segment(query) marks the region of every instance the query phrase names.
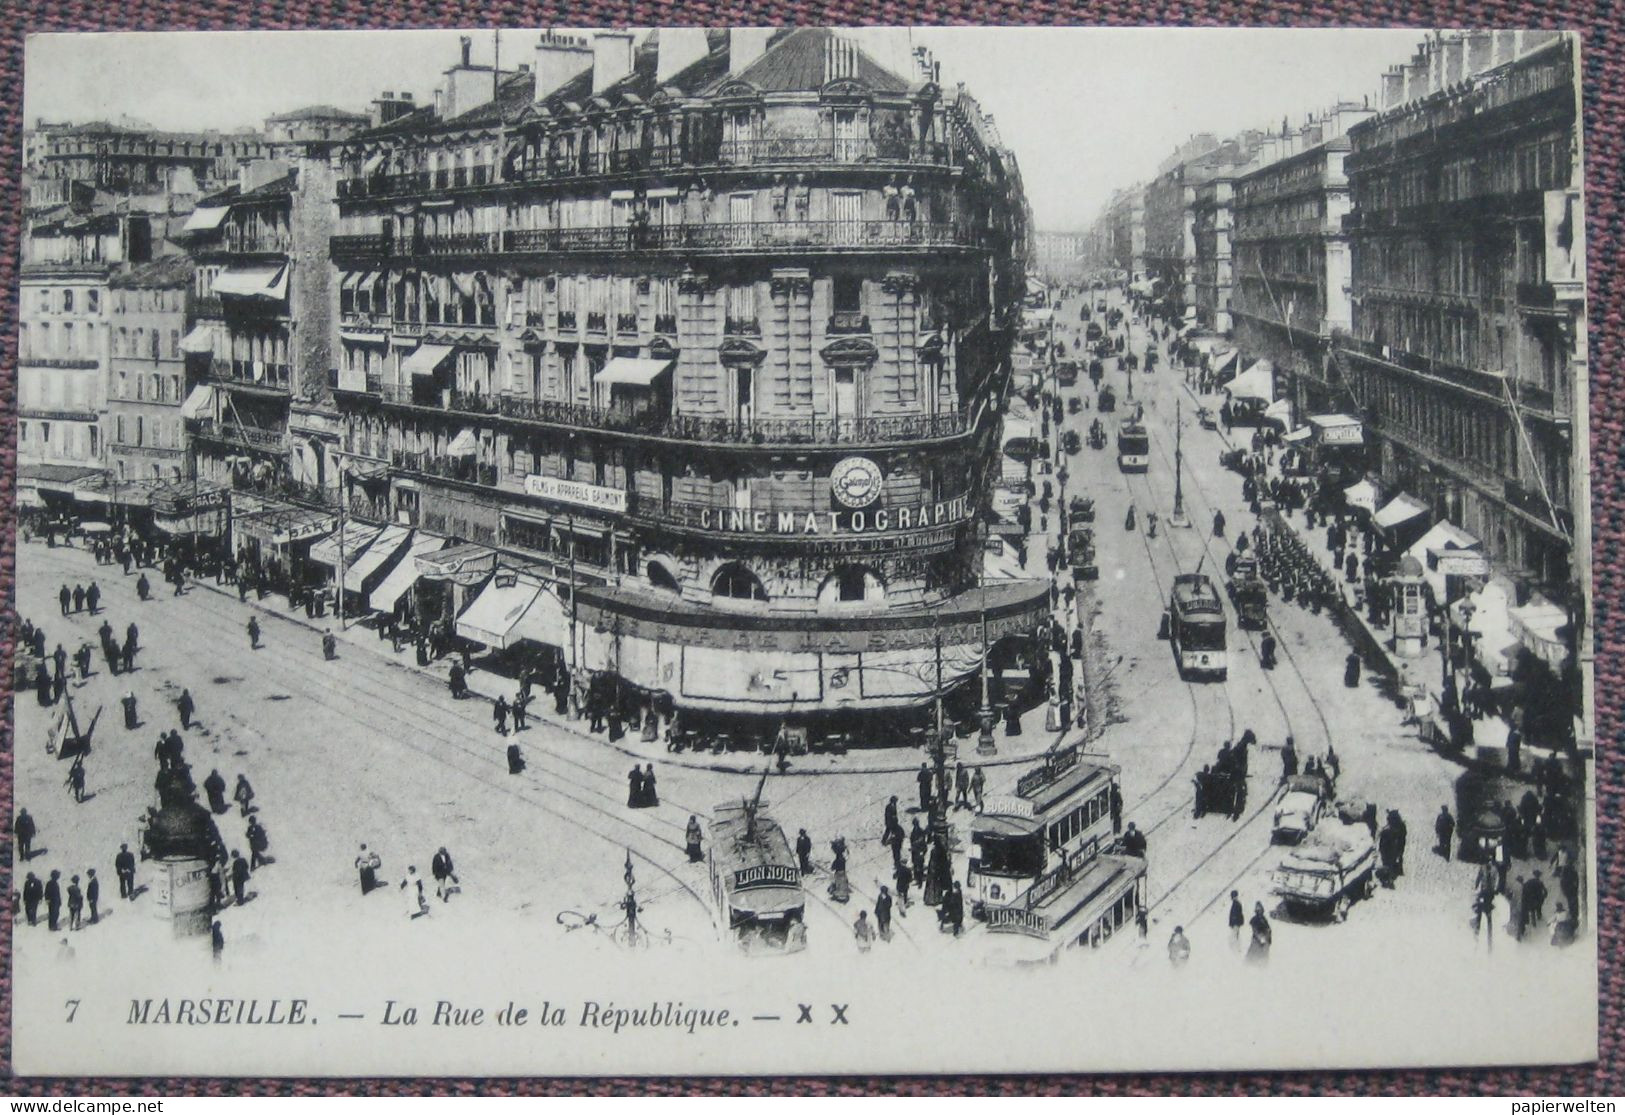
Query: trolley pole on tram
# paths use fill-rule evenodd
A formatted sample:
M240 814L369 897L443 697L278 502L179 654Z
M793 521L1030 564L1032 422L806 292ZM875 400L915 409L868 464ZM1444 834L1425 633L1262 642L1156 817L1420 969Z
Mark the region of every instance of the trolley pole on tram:
M1172 527L1188 528L1190 524L1184 508L1182 485L1182 400L1176 398L1176 447L1174 456L1175 464L1175 488L1173 509L1168 522Z

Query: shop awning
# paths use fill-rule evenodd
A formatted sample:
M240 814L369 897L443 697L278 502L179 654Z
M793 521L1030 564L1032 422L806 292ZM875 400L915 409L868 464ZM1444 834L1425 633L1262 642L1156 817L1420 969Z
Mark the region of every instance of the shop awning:
M420 345L412 354L402 361L401 372L411 375L431 375L454 351L453 346L430 344L425 343Z
M495 550L475 543L465 543L414 556L418 575L428 579L448 581L466 586L478 583L495 570Z
M1273 400L1273 368L1268 361L1257 361L1249 370L1234 378L1225 388L1234 399L1253 399L1268 403Z
M1344 489L1344 497L1349 506L1375 514L1381 495L1376 485L1368 479L1363 479L1355 484Z
M211 207L196 207L183 226L182 231L187 232L213 231L221 225L229 212L229 207Z
M494 578L457 619L455 628L458 635L495 649L505 649L513 644L515 628L537 599L542 587L535 582L519 579L507 584L498 583L502 578Z
M542 587L530 607L523 613L510 635L512 641L524 640L543 645L559 647L567 646L569 642L569 622L563 604L555 592Z
M1428 508L1418 500L1401 492L1374 514L1373 523L1381 529L1390 529L1415 518L1428 513Z
M674 360L624 357L614 357L594 378L595 383L602 385L650 386L657 377L673 368Z
M28 464L19 466L17 471L18 487L28 487L41 491L51 491L67 494L73 494L78 483L93 477L107 477L105 470L81 466L46 464Z
M1528 605L1509 609L1510 632L1524 647L1555 669L1561 668L1569 652L1565 630L1568 625L1568 615L1562 607L1540 597L1534 597Z
M386 156L384 152L378 152L368 157L363 164L363 175L369 177L376 173L384 164Z
M283 301L287 297L288 267L284 263L252 266L228 267L215 278L213 289L215 294Z
M1461 554L1465 558L1476 558L1482 563L1483 557L1476 552L1480 544L1479 540L1447 521L1440 521L1432 526L1407 552L1422 565L1424 579L1432 589L1437 600L1441 602L1446 601L1447 575L1467 571L1452 568L1451 560L1438 556L1451 553Z
M1302 426L1284 435L1283 440L1288 443L1295 444L1308 440L1312 433L1312 428L1308 426Z
M1266 406L1263 417L1280 421L1284 427L1291 427L1293 408L1290 399L1279 399Z
M1195 319L1197 316L1197 309L1194 305L1186 308L1183 316L1185 320L1189 321Z
M316 539L332 531L337 525L336 516L320 511L286 505L281 505L250 515L237 517L234 521L234 529L240 536L254 538L263 544L286 545Z
M411 529L404 526L391 525L383 528L364 549L354 553L347 553L348 562L344 577L344 586L347 591L360 593L366 591L366 582L403 549L411 536Z
M1511 633L1508 612L1508 591L1502 583L1492 581L1468 600L1473 610L1467 622L1467 629L1475 636L1474 655L1491 675L1506 674L1511 666L1507 652L1518 645Z
M342 557L346 565L356 560L362 552L364 547L371 543L380 533L380 528L362 523L346 523L343 529L314 544L310 552L310 560L338 569Z
M1239 354L1239 350L1231 349L1231 350L1213 357L1212 371L1216 373L1220 372L1229 367Z
M215 347L216 329L212 323L205 322L197 325L182 338L180 345L182 351L189 354L213 354Z
M191 391L182 405L181 414L182 419L198 419L212 417L215 408L216 386L206 384L197 386Z
M476 454L479 443L472 427L465 427L454 436L447 449L447 455L454 457L464 457Z
M412 541L408 552L387 575L369 597L369 607L376 611L387 613L393 612L399 600L416 582L419 576L415 558L440 549L447 544L446 538L421 532Z

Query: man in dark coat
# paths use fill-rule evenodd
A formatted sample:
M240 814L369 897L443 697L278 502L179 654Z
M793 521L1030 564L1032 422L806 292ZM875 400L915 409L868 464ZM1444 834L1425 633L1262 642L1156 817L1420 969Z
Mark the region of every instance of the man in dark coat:
M60 881L60 871L53 870L44 886L44 896L47 907L47 920L48 928L54 932L58 930L62 903L62 893Z
M93 582L86 590L85 599L88 610L93 615L97 614L100 600L100 593L99 586Z
M13 824L12 831L15 838L19 858L26 862L32 856L32 843L37 833L36 824L26 809L21 809Z
M203 787L207 796L211 812L219 815L230 809L225 796L227 786L224 779L217 769L212 769L210 775L203 781Z
M1447 861L1451 859L1453 838L1456 824L1447 806L1442 805L1435 822L1436 844L1436 851Z
M1293 738L1289 736L1284 743L1282 751L1282 782L1298 773L1298 756L1294 744Z
M90 924L96 924L99 920L99 913L98 906L99 902L100 886L94 869L88 869L87 874L87 881L85 893L85 899L88 906Z
M909 835L910 855L914 878L923 885L925 876L925 862L928 840L927 834L916 817L913 822L911 831Z
M250 876L250 868L248 862L242 858L239 852L234 849L231 854L230 877L236 904L240 906L245 903L245 888Z
M1524 927L1531 929L1537 928L1544 919L1544 906L1548 893L1540 871L1536 870L1530 878L1523 884L1521 896L1522 917Z
M72 602L72 596L71 591L65 583L61 588L59 594L59 601L62 615L66 616L70 614Z
M918 784L920 805L918 809L922 812L928 812L931 806L932 792L932 775L926 763L922 762L919 771L915 777Z
M77 613L83 611L85 603L85 592L83 586L77 584L73 587L72 596L73 612Z
M813 844L810 837L804 828L798 831L795 847L800 872L804 875L810 874L813 869L810 859Z
M184 689L177 701L177 708L182 729L190 730L192 718L195 712L195 704L188 689Z
M119 882L120 897L132 900L136 897L134 881L136 866L136 857L129 849L127 844L121 844L120 852L115 856L115 872Z
M37 876L29 871L22 890L22 896L27 922L31 927L37 925L38 908L43 895L43 887Z

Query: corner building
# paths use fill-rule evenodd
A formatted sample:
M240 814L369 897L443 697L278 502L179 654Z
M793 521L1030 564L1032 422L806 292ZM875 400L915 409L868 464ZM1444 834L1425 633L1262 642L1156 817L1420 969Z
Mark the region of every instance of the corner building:
M527 637L556 646L567 662L700 712L813 716L838 710L921 709L975 672L983 650L978 534L1027 264L1027 211L1015 160L967 91L944 91L923 52L906 79L831 31L661 29L637 45L629 33L542 37L532 67L501 74L463 62L448 71L434 109L387 98L377 103L378 125L345 145L338 194L338 380L348 504L354 511L495 549L499 563L542 583L547 620ZM988 642L1030 635L1048 608L1043 583L1009 582L986 589Z

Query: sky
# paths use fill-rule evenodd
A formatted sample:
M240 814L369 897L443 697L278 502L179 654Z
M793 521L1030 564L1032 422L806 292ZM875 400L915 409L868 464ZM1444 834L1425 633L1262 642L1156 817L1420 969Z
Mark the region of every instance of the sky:
M1279 127L1284 116L1294 125L1340 98L1358 100L1376 91L1383 69L1406 60L1426 33L1422 30L1114 28L919 28L906 33L857 32L875 54L898 59L910 43L932 48L949 91L961 80L997 121L1002 138L1017 154L1039 228L1083 230L1095 219L1114 190L1151 177L1160 161L1194 133L1208 130L1222 137L1247 128ZM177 32L31 36L25 58L25 119L78 122L128 116L168 130L253 128L274 113L321 102L361 112L382 90L407 91L428 101L441 73L457 59L459 33L474 37L473 61L490 63L494 36L484 31ZM505 29L500 39L504 66L530 60L538 30Z

